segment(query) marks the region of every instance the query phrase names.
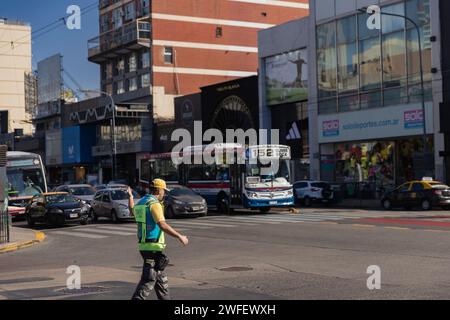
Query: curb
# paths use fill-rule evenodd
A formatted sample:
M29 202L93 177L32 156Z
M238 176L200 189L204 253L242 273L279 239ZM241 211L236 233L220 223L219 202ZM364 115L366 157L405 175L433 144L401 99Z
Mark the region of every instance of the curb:
M5 253L11 252L26 248L42 242L45 240L46 236L43 232L37 231L35 233L35 239L33 240L29 240L18 242L12 243L1 248L0 249L0 254Z

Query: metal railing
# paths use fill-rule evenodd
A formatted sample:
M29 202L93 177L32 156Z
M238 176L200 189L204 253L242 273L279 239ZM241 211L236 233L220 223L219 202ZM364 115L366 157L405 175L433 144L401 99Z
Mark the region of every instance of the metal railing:
M0 149L0 244L7 243L10 241L10 219L8 211L8 202L6 189L7 187L6 164L6 157L7 147L1 144Z
M150 41L151 37L151 25L148 17L133 21L124 25L119 28L110 31L100 35L92 39L88 40L88 56L92 57L104 52L126 45L135 41L143 40Z

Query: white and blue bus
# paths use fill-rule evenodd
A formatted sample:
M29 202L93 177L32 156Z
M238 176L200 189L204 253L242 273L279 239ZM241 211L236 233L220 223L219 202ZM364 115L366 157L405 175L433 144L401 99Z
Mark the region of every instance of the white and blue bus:
M228 213L234 209L252 209L267 212L273 207L294 207L293 187L290 181L289 161L291 158L290 147L282 145L259 145L246 148L238 144L217 144L205 146L196 146L185 148L179 157L191 157L202 156L207 148L214 159L213 164L177 164L172 160L174 153L148 154L140 159L140 181L141 187L146 188L154 178L162 178L169 184L179 184L187 186L205 198L209 208L215 208L222 213Z
M7 152L7 161L6 172L8 181L6 187L8 192L9 204L9 211L11 216L16 217L23 216L25 213L25 208L31 198L36 195L47 192L47 185L45 169L40 155L26 152Z

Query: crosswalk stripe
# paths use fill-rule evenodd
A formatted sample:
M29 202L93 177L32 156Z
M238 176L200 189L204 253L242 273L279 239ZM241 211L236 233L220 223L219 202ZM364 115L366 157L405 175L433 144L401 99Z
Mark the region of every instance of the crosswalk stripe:
M172 222L172 224L177 225L189 225L203 226L222 227L228 227L226 228L232 227L236 227L235 225L227 224L219 224L203 222L186 222L182 221L184 222Z
M230 223L231 221L232 224L237 223L240 225L256 225L254 224L259 222L242 221L234 220L231 218L225 218L221 219L219 218L215 218L213 219L205 219L201 221L213 222L228 223Z
M256 218L257 219L252 218L242 217L232 217L234 218L229 218L231 219L238 222L241 221L258 223L271 224L280 224L283 222L281 221L277 221L264 219L260 219Z
M94 229L105 229L121 231L129 232L132 231L137 231L137 227L136 226L130 227L125 227L107 226L99 226Z
M53 234L66 235L71 236L84 238L97 239L102 239L107 238L107 236L97 235L85 233L80 232L74 233L76 232L57 231L51 233Z
M78 230L80 231L80 233L82 232L97 233L111 235L115 235L126 236L135 235L135 233L127 232L123 232L108 230L94 229L77 229L77 230L73 230L78 233Z
M275 218L268 219L264 217L234 217L234 219L243 220L253 221L270 222L277 222L281 223L294 222L299 222L299 221L284 219L273 219Z

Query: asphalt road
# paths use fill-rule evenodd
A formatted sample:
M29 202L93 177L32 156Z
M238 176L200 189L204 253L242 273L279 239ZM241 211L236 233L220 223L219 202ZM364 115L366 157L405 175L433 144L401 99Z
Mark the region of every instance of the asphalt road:
M171 224L189 237L191 243L185 248L169 236L167 255L172 259L168 271L172 297L176 299L211 299L215 300L244 299L450 299L450 212L395 211L391 212L318 208L302 210L302 214L272 213L265 215L241 213L231 216L211 216L203 218L168 220ZM136 248L135 227L133 223L112 224L106 220L94 225L82 226L77 225L56 229L38 228L47 234L45 243L16 252L0 255L0 299L130 299L140 276L141 260ZM82 290L67 290L67 268L72 265L80 266ZM379 266L381 273L381 290L369 290L367 286L368 266ZM26 227L25 222L15 222L16 226Z

